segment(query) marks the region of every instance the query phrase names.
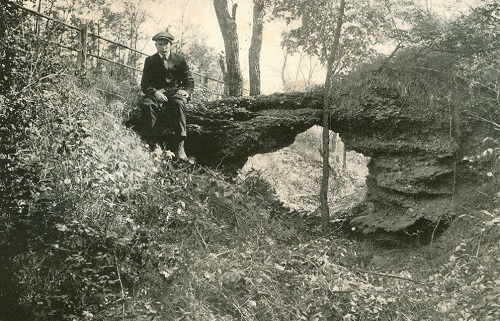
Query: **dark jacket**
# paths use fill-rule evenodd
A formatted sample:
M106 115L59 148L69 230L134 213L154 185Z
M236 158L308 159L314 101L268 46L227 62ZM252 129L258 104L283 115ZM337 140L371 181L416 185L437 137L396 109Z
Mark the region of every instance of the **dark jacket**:
M194 88L194 80L187 63L185 59L182 55L171 53L169 59L169 69L165 68L163 61L158 53L146 58L141 81L141 88L144 94L148 96L153 96L156 91L161 89L176 88L186 90L190 96Z

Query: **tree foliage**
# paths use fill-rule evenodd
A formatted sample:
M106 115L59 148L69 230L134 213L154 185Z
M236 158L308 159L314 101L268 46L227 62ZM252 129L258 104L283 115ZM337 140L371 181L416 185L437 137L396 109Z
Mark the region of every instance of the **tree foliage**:
M486 96L478 96L473 93L477 90L490 92L493 96L497 96L500 91L500 72L498 66L498 60L500 56L500 48L498 44L500 40L500 2L480 1L477 6L471 8L467 15L456 16L453 20L447 20L434 15L422 12L417 13L407 11L406 15L409 26L404 30L400 30L401 40L404 57L411 57L407 63L407 68L435 73L440 77L448 77L451 83L456 81L465 82L470 86L471 99L464 101L461 110L470 110L472 105L482 105L485 110L495 110L490 108L498 103L495 99L485 99Z
M278 0L274 10L274 14L286 20L291 27L289 31L284 35L283 46L292 51L300 47L308 54L318 56L325 65L332 50L331 45L334 37L339 7L338 1L325 0L317 1L314 6L302 1L294 0L290 1ZM339 54L335 66L335 70L345 70L375 54L373 45L387 38L385 31L391 27L386 17L387 10L382 2L367 0L356 0L346 2L344 23L339 48Z
M219 66L217 65L218 55L215 50L215 49L209 46L204 39L200 38L194 38L189 42L185 51L186 57L188 60L194 71L204 74L210 75L212 77L217 78L221 78L221 72Z
M460 17L451 23L441 28L441 35L432 39L427 40L425 45L429 50L445 54L450 57L450 63L456 63L457 76L460 76L470 80L472 84L481 85L498 93L499 78L500 74L498 66L498 60L500 56L500 10L500 3L497 1L492 3L485 1L482 5L474 8L469 15Z

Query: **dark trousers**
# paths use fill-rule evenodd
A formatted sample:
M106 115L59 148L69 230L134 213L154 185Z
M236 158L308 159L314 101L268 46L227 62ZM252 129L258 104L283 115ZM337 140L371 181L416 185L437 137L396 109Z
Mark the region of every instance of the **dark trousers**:
M184 97L177 94L168 98L168 102L164 103L159 102L156 98L147 96L142 99L141 104L141 114L142 120L146 133L151 133L156 126L160 126L173 132L174 136L179 139L184 139L187 135L187 129L185 111L185 105L188 100Z

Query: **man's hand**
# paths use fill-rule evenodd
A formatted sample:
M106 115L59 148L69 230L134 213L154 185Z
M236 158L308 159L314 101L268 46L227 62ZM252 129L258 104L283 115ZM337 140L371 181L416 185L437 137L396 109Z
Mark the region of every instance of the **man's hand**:
M189 97L189 95L187 91L183 90L180 90L176 93L183 96L187 98Z
M159 90L155 92L154 95L157 100L161 102L168 102L168 99L166 95L165 94L165 90Z

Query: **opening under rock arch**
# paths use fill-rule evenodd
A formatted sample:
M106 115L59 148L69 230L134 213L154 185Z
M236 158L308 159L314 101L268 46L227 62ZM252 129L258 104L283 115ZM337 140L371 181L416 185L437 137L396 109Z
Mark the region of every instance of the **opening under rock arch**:
M293 144L273 153L259 154L250 158L241 170L241 174L245 175L254 170L260 172L263 178L273 186L280 200L292 210L314 212L319 208L319 195L322 170L321 142L322 138L322 126L313 126L308 130L298 135ZM363 201L366 195L366 177L368 173L367 164L370 159L361 154L353 151L346 151L339 135L330 130L330 163L333 169L330 174L329 203L331 213L344 212Z

